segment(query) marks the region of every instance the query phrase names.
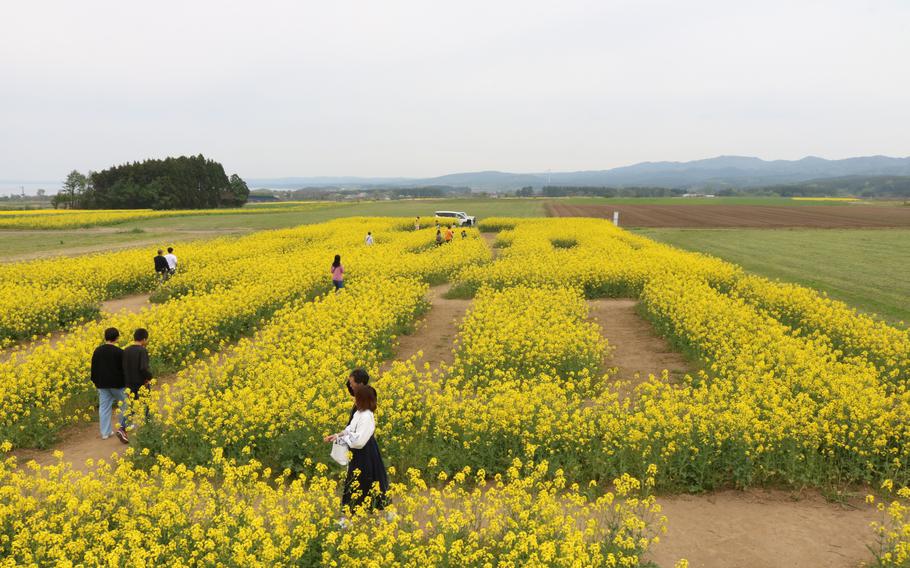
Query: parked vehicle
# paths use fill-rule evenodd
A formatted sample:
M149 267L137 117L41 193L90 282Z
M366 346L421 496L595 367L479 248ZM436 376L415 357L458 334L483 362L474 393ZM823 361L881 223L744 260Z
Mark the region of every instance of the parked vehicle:
M453 223L459 226L474 226L476 223L476 217L467 215L465 212L447 211L435 211L435 217L442 223Z

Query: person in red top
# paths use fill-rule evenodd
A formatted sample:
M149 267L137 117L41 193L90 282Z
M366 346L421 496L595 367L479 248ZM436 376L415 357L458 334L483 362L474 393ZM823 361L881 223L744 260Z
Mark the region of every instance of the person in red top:
M341 261L341 256L336 254L332 266L331 271L333 284L336 292L344 287L344 270Z

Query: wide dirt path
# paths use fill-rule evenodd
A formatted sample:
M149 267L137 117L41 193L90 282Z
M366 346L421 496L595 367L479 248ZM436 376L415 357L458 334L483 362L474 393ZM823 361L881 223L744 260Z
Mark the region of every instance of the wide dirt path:
M407 361L422 351L423 355L414 362L419 369L425 363L429 363L432 369L437 369L444 364L451 364L453 360L453 344L459 325L472 301L465 299L449 299L444 297L451 285L447 283L442 285L431 287L427 297L430 303L429 309L421 320L416 325L412 334L400 336L394 359L387 360L381 367L382 372L388 371L394 361Z
M71 464L74 470L85 472L92 471L100 459L110 462L112 457L120 455L129 445L123 444L114 434L105 441L101 437L97 410L93 410L93 418L91 422L84 422L65 429L60 435L60 442L53 447L45 450L29 449L18 449L13 452L21 465L31 461L43 466L56 464L58 460L55 453L63 452L63 460ZM171 374L156 379L154 391L160 395L164 384L173 384L176 380L176 374ZM119 410L115 409L112 414L111 427L116 428L119 420Z
M589 301L590 314L600 325L602 334L611 348L611 355L605 360L605 367L617 367L616 380L629 381L634 385L647 380L650 373L660 377L662 370L669 370L671 378L678 379L686 373L694 370L693 366L679 353L673 350L665 340L656 334L652 326L636 312L637 301L633 299L621 299L598 299Z
M114 314L123 311L130 313L138 313L143 308L152 307L149 302L150 294L138 294L114 299L102 302L101 307L101 312L107 314ZM120 331L124 334L124 329Z
M691 568L737 568L808 567L853 568L871 559L867 546L874 540L868 523L876 519L876 512L859 497L851 499L845 504L829 503L816 491L793 492L765 490L734 491L730 490L701 495L664 496L658 499L668 520L668 532L648 557L662 567L671 567L680 558L689 559ZM617 367L616 380L631 381L633 386L647 379L649 373L659 377L663 369L669 370L671 380L677 380L686 373L694 371L694 365L672 349L636 311L637 300L628 299L599 299L588 302L592 313L613 350L605 362L605 367Z
M688 558L691 568L802 568L807 567L856 568L863 562L870 563L872 558L867 546L873 543L874 535L868 523L881 517L873 508L857 497L844 504L829 503L815 491L798 494L783 491L755 490L741 492L732 490L703 495L684 495L657 499L668 519L668 532L648 557L660 566L672 567L678 558Z

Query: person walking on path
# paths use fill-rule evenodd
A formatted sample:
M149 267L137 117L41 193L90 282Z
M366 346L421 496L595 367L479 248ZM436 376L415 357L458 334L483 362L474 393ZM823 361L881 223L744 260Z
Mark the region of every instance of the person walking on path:
M333 261L331 271L333 284L336 292L344 288L344 269L341 263L341 256L336 254Z
M352 451L352 458L349 463L342 496L342 510L352 515L357 509L364 505L370 509L383 510L386 504L386 496L389 486L387 472L375 436L376 390L367 384L359 384L354 387L355 411L347 427L341 432L325 437L326 442L339 442L347 446ZM344 526L347 521L343 517L341 522Z
M167 259L163 255L163 250L159 249L156 256L154 258L154 263L155 271L159 276L160 280L163 282L167 280L169 276L169 267Z
M442 234L440 229L437 229L436 234L436 246L440 246L443 242L443 239Z
M420 218L418 215L415 220L414 228L416 232L420 230Z
M133 335L134 342L124 350L122 362L125 386L130 392L130 398L127 402L128 406L133 406L142 398L146 397L150 391L150 382L152 378L147 347L149 335L147 330L143 328L138 328ZM129 443L127 432L128 426L123 425L115 432L122 443ZM134 411L130 410L128 414L132 416Z
M365 244L368 246L372 246L374 244L373 237L371 233L372 232L368 232L365 240Z
M116 343L120 335L119 331L112 327L106 329L104 333L104 343L94 350L91 361L90 377L98 392L99 400L99 419L101 438L107 440L113 433L111 426L112 408L114 404L121 404L125 402L123 360L123 351ZM126 408L121 406L120 429L126 428Z
M170 275L176 274L178 263L177 256L173 254L173 247L167 247L168 254L163 257L166 259L168 266L168 271Z
M454 235L450 225L446 227L445 236L445 242L448 243L452 241Z

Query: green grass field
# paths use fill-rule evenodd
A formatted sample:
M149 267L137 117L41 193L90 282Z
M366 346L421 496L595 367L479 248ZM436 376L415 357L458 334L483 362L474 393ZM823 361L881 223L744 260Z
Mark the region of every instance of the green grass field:
M223 234L238 234L250 231L285 228L310 223L316 223L347 216L395 216L414 217L418 215L430 221L436 210L449 210L464 211L481 219L492 216L545 216L543 199L508 199L464 198L331 203L327 206L310 211L275 212L281 205L249 205L249 209L262 208L262 213L250 213L149 219L124 223L112 226L70 230L24 231L0 231L0 261L21 259L23 255L79 254L98 248L125 246L131 243L137 246L176 243Z
M639 229L638 233L681 248L711 254L740 265L754 273L812 287L867 313L876 314L891 323L910 321L910 230L902 229L863 230L803 229L783 230L749 229Z

